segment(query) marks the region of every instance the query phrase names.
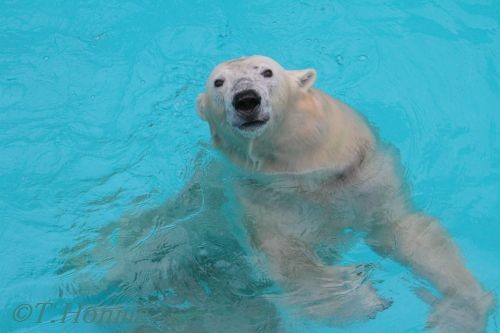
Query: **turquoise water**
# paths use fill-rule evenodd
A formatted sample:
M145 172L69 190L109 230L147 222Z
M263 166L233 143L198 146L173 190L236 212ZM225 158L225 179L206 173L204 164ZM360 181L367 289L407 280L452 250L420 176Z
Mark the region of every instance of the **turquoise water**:
M223 222L212 228L210 216L199 217L201 203L191 203L193 210L181 211L171 205L172 219L165 223L151 219L136 233L133 223L117 222L123 214L138 214L158 206L181 191L192 176L200 151L210 155L208 127L196 115L194 101L211 69L219 62L242 55L261 54L271 56L288 68L314 67L318 73L317 86L351 105L369 119L383 140L397 146L417 205L440 220L458 244L469 268L487 289L498 293L500 286L500 192L500 82L500 3L496 1L385 1L311 1L272 1L248 2L218 1L117 1L57 2L7 1L0 2L0 252L1 274L0 330L6 332L104 332L135 327L135 318L118 325L93 321L88 306L124 306L139 314L143 332L162 331L174 328L190 332L202 331L203 325L221 333L234 323L243 331L255 331L256 323L265 322L261 331L314 332L423 332L429 307L411 291L422 284L403 267L375 255L359 244L347 256L354 261L378 263L372 278L380 280L379 290L395 303L373 320L334 330L312 322L298 320L271 306L261 295L274 293L274 286L246 261L248 251L239 244L244 231L228 231ZM158 266L155 256L175 253L175 248L160 248L166 238L189 239L193 248L208 248L209 255L197 260L187 271L174 263L168 274ZM74 312L80 303L87 310L87 320L60 322L67 303ZM178 224L200 222L211 232L209 239L198 239L202 233L186 234ZM138 243L128 247L112 239L116 229ZM488 322L488 332L499 332L499 307ZM227 220L234 220L238 213L229 198L225 212ZM54 303L40 319L41 303Z

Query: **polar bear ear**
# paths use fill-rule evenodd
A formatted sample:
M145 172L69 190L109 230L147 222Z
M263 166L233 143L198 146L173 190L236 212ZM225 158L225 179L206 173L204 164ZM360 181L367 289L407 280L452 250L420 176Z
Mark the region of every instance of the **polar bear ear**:
M289 73L294 79L302 90L306 91L313 85L316 80L316 71L313 69L305 69L303 70L294 70L288 71Z
M202 93L197 96L197 101L196 99L197 105L197 111L199 116L204 120L206 120L205 110L206 108L206 98L204 93Z

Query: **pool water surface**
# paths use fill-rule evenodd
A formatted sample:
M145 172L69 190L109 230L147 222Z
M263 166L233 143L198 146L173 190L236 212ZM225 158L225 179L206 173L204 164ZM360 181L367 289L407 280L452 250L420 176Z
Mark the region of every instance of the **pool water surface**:
M217 154L211 149L208 126L196 115L195 100L212 68L223 61L245 55L260 54L270 56L287 68L315 68L318 74L316 86L352 106L369 120L383 140L397 147L416 206L439 219L458 245L468 267L488 291L498 293L500 286L500 82L500 1L254 1L53 1L4 1L0 3L0 266L0 332L110 332L135 330L141 332L424 332L429 306L414 291L427 285L403 266L375 254L360 241L341 259L347 263L374 263L369 279L377 281L377 289L394 303L372 320L335 328L297 317L269 301L280 290L261 270L245 241L245 230L236 223L240 213L234 200L216 193L204 197L196 186L187 187L196 194L192 202L178 195L197 176L195 165L206 169ZM223 218L202 215L207 199L224 200ZM182 240L197 252L188 258L175 257L180 245L171 240ZM489 317L487 332L499 332L499 306ZM200 224L195 232L187 232L183 225ZM120 320L107 319L110 315L122 316ZM176 258L165 264L163 257Z

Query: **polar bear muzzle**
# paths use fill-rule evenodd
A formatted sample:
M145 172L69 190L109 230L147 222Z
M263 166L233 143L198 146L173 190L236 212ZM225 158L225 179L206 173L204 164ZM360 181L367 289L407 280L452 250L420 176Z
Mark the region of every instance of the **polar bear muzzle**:
M269 114L262 112L261 103L262 98L256 90L252 89L248 89L239 92L234 95L232 101L232 105L237 116L233 124L234 126L243 131L255 130L266 124L270 118Z
M246 117L258 111L259 105L260 107L261 97L255 90L251 89L249 90L245 90L238 93L233 97L232 103L236 111L241 115Z

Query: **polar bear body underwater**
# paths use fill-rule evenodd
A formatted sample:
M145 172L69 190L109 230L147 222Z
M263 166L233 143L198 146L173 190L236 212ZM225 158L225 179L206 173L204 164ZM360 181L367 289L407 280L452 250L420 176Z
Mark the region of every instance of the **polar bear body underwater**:
M370 283L363 282L362 268L328 265L319 260L314 248L322 243L335 244L349 228L363 234L366 242L379 254L392 258L408 266L413 272L429 281L443 296L433 301L428 324L440 332L482 332L485 328L488 314L493 304L493 297L485 291L466 268L450 238L435 220L418 212L412 207L394 156L388 148L379 143L364 119L343 103L312 87L317 75L312 69L294 71L286 70L273 60L262 56L251 56L224 62L215 68L207 81L205 92L198 96L197 109L200 117L208 122L213 143L232 163L239 174L232 185L243 208L246 228L255 249L265 254L270 274L286 290L284 298L288 305L300 307L306 314L316 319L337 323L371 317L391 304L379 297Z

